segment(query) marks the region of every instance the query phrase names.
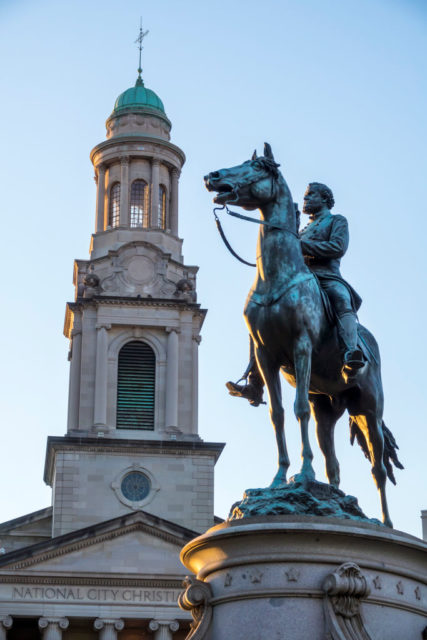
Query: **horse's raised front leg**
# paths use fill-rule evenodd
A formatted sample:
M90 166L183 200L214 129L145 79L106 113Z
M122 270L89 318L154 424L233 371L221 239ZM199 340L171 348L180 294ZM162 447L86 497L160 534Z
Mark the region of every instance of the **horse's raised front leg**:
M315 475L314 470L312 465L313 453L310 445L308 429L310 416L309 391L310 378L311 374L311 364L312 346L309 338L306 334L299 337L294 346L294 363L296 378L296 395L294 405L294 409L295 415L300 425L302 444L302 466L300 474L297 476L305 483L315 479Z
M255 353L257 362L267 388L269 399L270 418L274 428L278 450L278 470L270 486L271 487L277 487L286 484L287 477L287 473L290 463L286 445L284 429L284 411L282 403L280 377L280 369L277 365L273 365L262 349L256 346Z

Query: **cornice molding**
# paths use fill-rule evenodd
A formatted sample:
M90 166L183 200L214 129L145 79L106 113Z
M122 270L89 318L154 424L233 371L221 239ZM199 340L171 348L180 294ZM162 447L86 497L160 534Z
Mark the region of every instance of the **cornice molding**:
M158 299L156 298L136 298L120 296L95 296L91 298L82 298L74 302L67 302L67 307L72 311L82 310L85 307L98 307L104 304L113 305L142 306L156 308L172 308L180 310L187 310L195 312L204 318L208 309L202 309L198 303L190 303L185 300Z
M153 155L151 151L140 151L137 147L134 154L132 149L128 146L133 143L138 146L142 143L148 143L162 146L175 153L181 161L182 165L185 163L186 157L183 151L176 145L162 138L154 136L139 134L134 134L136 135L116 136L111 138L100 143L93 148L90 153L90 159L93 164L94 160L94 156L98 153L113 147L120 147L127 144L126 151L128 156L142 157L140 156L152 157Z
M100 439L91 437L69 437L49 436L47 440L44 476L44 481L51 486L54 467L54 459L57 452L76 451L96 454L103 453L109 455L118 453L147 454L185 456L214 456L216 463L226 443L209 443L197 441L159 440L144 440L105 438Z
M101 577L90 577L86 575L79 576L39 574L27 575L15 574L2 574L0 571L0 584L9 584L50 585L81 586L121 587L148 588L180 589L182 585L182 576L175 578L177 579L165 578L164 580L158 577L154 578L133 578L113 577L108 574ZM185 572L183 569L183 576Z

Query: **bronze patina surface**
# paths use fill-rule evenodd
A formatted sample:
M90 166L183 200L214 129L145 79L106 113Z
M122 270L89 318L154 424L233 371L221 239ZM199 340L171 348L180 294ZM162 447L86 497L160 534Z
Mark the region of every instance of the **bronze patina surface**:
M294 410L301 429L302 445L302 469L292 482L309 490L315 481L308 427L311 409L315 419L318 441L326 462L327 478L333 487L338 488L340 480L339 466L334 447L334 426L347 409L350 419L352 441L355 437L371 463L373 476L379 491L384 525L392 526L388 510L385 487L387 476L394 482L392 465L403 468L397 458L394 438L383 422L383 394L378 346L372 334L357 322L356 312L362 300L339 273L340 259L348 247L348 227L345 217L331 214L333 203L332 192L324 184L310 183L305 196L304 211L311 217L311 224L299 234L298 217L288 185L279 170L270 146L266 142L263 157L254 156L241 165L212 172L204 178L208 190L217 192L214 202L221 205L231 204L260 212L260 225L257 250L256 277L245 304L244 315L252 340L254 361L248 369L251 386L245 397L257 404L261 401L263 383L267 386L271 420L275 430L278 449L278 469L270 488L290 488L286 478L289 462L284 430L284 414L279 376L280 372L296 389ZM322 288L331 301L336 322L331 323L322 300ZM258 375L258 395L252 395L255 388Z

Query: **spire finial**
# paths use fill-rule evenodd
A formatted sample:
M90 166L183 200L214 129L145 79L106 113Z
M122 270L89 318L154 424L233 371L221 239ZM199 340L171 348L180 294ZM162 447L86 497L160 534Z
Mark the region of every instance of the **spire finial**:
M143 47L142 44L143 40L149 32L147 29L144 33L142 26L142 16L140 19L140 26L138 38L134 41L138 44L139 52L139 58L138 77L136 82L136 86L143 86L143 81L141 76L142 72L141 63L141 56Z

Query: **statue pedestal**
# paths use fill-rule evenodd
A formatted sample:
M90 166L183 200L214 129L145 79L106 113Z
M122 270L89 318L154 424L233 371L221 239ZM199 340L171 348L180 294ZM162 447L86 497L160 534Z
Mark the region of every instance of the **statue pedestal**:
M212 528L186 545L181 552L181 561L197 578L188 580L186 589L180 597L180 606L192 611L195 622L188 638L195 640L369 640L422 640L422 633L427 624L427 544L413 536L381 526L334 518L294 516L262 516L227 522Z

